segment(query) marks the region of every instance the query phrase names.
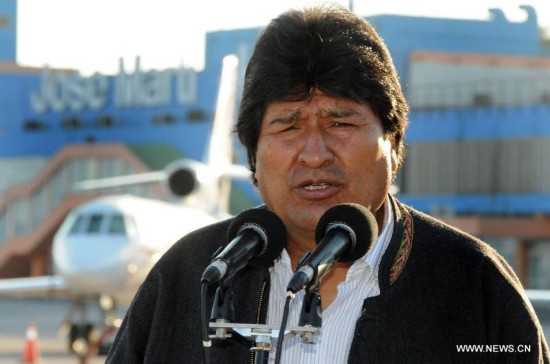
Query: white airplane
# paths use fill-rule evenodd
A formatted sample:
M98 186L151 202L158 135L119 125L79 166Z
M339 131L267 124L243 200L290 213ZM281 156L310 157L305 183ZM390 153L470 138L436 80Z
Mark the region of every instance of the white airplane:
M167 249L180 238L191 231L229 216L228 210L230 179L245 179L250 177L250 171L245 166L232 164L231 129L233 125L237 85L238 61L235 55L224 57L215 115L205 163L192 160L178 160L168 166L163 171L80 182L79 189L92 189L159 181L165 181L170 191L175 195L183 198L183 203L177 204L127 195L105 196L84 204L74 209L62 223L53 240L52 255L54 275L50 276L18 278L0 280L0 295L42 297L58 296L71 298L75 303L67 315L63 326L69 329L69 348L83 358L89 356L116 327L121 321L117 314L117 308L128 306L137 289L154 264ZM98 302L104 316L97 325L103 329L96 339L89 337L93 324L87 317L86 305L90 302Z

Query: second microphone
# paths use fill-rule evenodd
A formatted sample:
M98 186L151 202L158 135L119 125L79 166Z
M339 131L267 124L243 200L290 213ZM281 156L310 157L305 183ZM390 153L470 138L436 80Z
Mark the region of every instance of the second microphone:
M378 226L372 213L363 206L356 204L340 204L329 209L322 215L316 228L316 236L317 248L312 252L306 253L298 265L297 269L287 287L287 291L295 293L308 286L317 284L323 276L330 271L335 262L352 262L364 256L373 245L378 235Z

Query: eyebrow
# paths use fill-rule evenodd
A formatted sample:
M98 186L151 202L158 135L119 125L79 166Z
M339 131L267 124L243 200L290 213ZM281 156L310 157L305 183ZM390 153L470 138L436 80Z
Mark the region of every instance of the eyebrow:
M334 118L343 118L355 116L360 115L358 111L351 109L347 109L335 110L329 109L327 110L321 110L321 116L327 118L325 117ZM270 121L270 125L284 124L282 125L290 124L301 118L301 110L294 110L291 114L284 116L276 117Z
M285 116L277 117L271 120L269 124L271 125L284 124L290 124L294 122L300 118L302 114L300 110L295 110L290 114Z
M361 114L357 111L352 109L346 109L334 110L328 109L330 110L321 110L321 116L324 117L339 118L343 118L360 115Z

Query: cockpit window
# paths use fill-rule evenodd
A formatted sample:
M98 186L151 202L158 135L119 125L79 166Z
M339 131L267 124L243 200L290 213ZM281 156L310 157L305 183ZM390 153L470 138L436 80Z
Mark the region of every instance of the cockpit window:
M96 234L127 235L128 232L124 216L119 213L106 214L98 213L94 213L90 214L81 214L77 216L70 229L68 234Z
M103 219L103 215L98 214L94 214L90 216L89 224L88 225L87 232L93 233L97 233L101 231L101 226Z
M115 215L111 215L108 228L108 233L113 234L125 234L126 232L123 216L120 214L113 214Z
M82 215L78 215L78 216L72 225L69 232L71 234L77 233L83 230L84 220L85 222L84 216Z

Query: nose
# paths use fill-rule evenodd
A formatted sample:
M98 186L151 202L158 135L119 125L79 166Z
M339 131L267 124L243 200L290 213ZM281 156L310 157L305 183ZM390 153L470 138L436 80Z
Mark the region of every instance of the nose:
M330 162L333 158L333 154L329 146L328 136L322 132L319 128L311 128L304 136L303 144L299 154L299 162L311 168L318 168Z

